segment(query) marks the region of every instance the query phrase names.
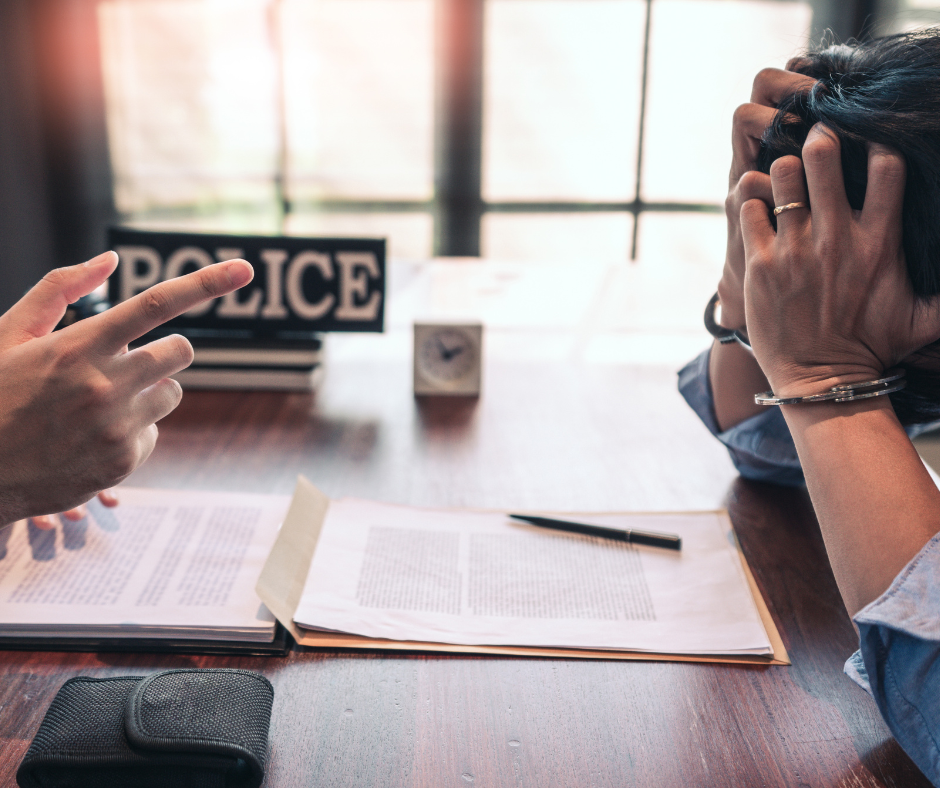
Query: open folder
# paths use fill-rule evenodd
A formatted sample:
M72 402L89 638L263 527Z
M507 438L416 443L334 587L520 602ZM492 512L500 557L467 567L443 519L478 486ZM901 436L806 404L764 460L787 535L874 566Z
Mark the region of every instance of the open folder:
M597 524L617 525L640 517L650 530L683 530L683 554L611 542L595 537L552 533L509 521L503 513L420 509L344 499L334 502L301 477L288 513L255 587L265 605L302 646L601 659L690 661L785 665L790 663L777 630L736 542L726 512L594 515Z

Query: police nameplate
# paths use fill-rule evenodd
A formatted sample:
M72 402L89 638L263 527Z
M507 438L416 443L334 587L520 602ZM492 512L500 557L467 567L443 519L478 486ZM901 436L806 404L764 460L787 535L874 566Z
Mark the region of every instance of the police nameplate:
M170 279L226 259L243 258L253 265L256 277L247 287L197 307L167 323L165 328L184 333L188 330L246 333L258 338L281 336L298 332L382 332L384 323L385 276L385 240L221 235L143 231L120 228L109 229L109 247L118 253L120 265L108 284L111 303L123 301L161 281Z

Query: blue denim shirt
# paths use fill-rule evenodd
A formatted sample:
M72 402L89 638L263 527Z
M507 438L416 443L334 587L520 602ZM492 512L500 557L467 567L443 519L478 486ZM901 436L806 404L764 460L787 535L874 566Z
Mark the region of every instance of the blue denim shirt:
M940 786L940 534L934 537L902 571L885 593L854 616L860 635L860 649L847 660L845 667L846 674L872 695L896 740L935 786ZM705 351L679 372L679 391L710 431L727 447L737 470L746 478L789 485L802 485L803 476L794 443L779 408L771 408L723 432L715 421L708 371L709 351ZM934 423L907 428L911 437L938 426Z

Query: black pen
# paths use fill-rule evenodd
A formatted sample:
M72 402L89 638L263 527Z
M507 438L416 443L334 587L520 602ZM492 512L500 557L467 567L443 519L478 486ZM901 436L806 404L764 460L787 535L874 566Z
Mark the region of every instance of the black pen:
M628 529L621 529L543 517L518 514L508 514L510 518L520 520L538 526L568 532L578 533L621 541L676 550L681 550L681 538L677 535Z

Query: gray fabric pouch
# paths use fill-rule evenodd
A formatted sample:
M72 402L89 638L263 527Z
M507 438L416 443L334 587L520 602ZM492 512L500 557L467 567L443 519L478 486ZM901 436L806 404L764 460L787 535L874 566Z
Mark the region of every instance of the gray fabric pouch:
M66 682L54 698L16 776L21 788L240 788L256 788L262 783L274 689L266 678L250 671L182 669L160 672L147 677L123 677L103 679L76 677Z

